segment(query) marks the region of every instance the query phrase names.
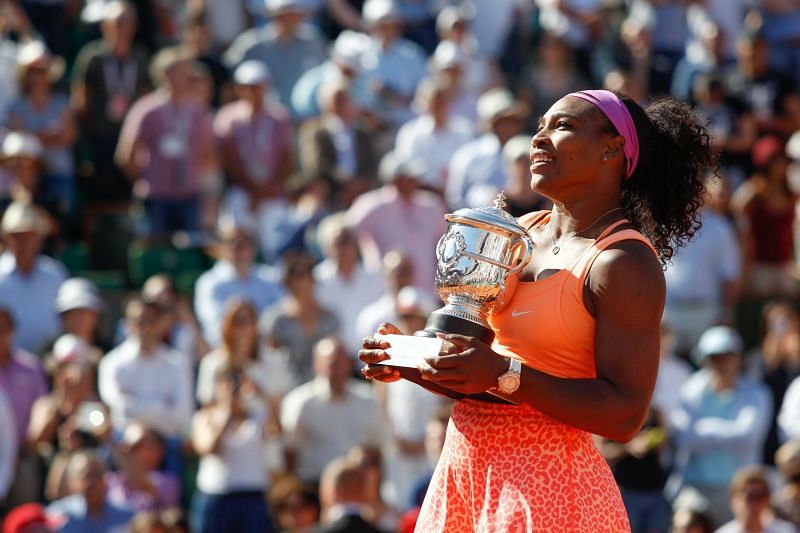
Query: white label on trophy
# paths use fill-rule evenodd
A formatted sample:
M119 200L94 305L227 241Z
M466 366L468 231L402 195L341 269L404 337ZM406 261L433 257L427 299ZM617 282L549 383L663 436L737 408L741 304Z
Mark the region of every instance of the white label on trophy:
M391 358L378 364L400 367L417 368L421 366L427 366L425 358L432 357L439 354L443 344L443 340L439 338L423 337L389 334L390 335L375 335L376 338L384 340L391 345L385 351Z

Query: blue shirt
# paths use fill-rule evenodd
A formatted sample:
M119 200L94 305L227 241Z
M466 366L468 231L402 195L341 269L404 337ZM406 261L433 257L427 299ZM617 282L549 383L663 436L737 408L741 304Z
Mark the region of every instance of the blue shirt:
M340 71L333 61L327 61L310 69L303 73L293 88L291 96L291 108L293 116L298 119L302 120L316 116L320 114L318 95L320 87L325 83L337 81L342 75ZM350 84L350 96L354 104L361 108L368 108L376 104L373 98L370 94L368 88L369 77L360 72Z
M682 485L726 487L736 471L743 466L760 463L763 444L768 430L773 408L770 394L765 385L742 376L734 389L718 392L711 388L711 370L702 369L691 376L680 390L680 406L671 416L673 428L676 457L675 479Z
M218 346L221 336L221 325L226 303L233 297L240 297L252 303L258 314L282 298L285 293L276 269L263 265L253 265L246 277L238 277L232 264L227 261L218 261L214 266L199 277L195 286L195 311L202 326L205 339L213 346Z
M54 502L47 507L47 514L58 517L62 517L66 520L62 526L55 530L61 533L121 533L127 531L127 525L134 515L133 511L106 502L104 509L99 516L88 516L86 501L82 495L73 495Z
M17 269L15 256L9 252L4 252L0 257L0 306L10 309L15 321L15 345L32 352L36 353L44 342L52 338L59 332L60 326L59 317L53 305L59 288L67 276L66 270L60 262L43 255L38 257L30 274L26 276Z

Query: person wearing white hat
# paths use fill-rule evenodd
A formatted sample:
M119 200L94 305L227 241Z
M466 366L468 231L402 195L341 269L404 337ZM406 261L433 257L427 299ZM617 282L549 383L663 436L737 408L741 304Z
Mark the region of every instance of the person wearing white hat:
M735 473L741 466L761 463L762 448L773 409L771 396L766 386L741 374L744 343L738 332L730 326L715 326L706 330L700 338L693 353L694 362L702 367L679 389L680 404L671 417L675 455L675 468L667 486L667 495L674 499L679 498L681 492L696 490L703 494L709 502L709 514L718 525L732 518L728 504L728 486Z
M362 58L362 63L367 74L373 79L372 85L379 116L395 128L414 116L409 107L418 83L426 76L426 54L420 46L402 36L404 22L399 4L394 0L367 0L362 7L362 17L371 41Z
M341 80L350 84L354 102L360 108L368 107L371 102L369 91L369 77L363 72L362 55L369 45L370 41L369 37L365 34L350 30L346 30L339 34L330 49L330 59L308 70L299 78L292 91L291 105L293 114L299 121L320 115L319 100L319 89L324 84Z
M281 104L290 108L292 89L303 73L324 61L326 57L323 38L318 30L305 22L307 16L306 3L302 0L265 0L265 7L272 20L265 26L249 30L238 37L223 55L223 62L231 69L245 61L254 59L266 64L273 76L274 84Z
M8 124L11 129L27 132L37 136L42 141L44 166L40 186L40 201L44 207L55 215L67 226L74 215L75 189L75 165L73 150L78 135L77 125L67 96L56 91L54 85L62 76L65 66L64 60L53 55L41 41L30 41L20 47L18 55L18 72L21 95L9 108Z
M0 305L7 307L13 313L16 324L15 345L36 353L43 343L55 336L59 329L59 320L53 305L59 288L66 278L66 270L61 263L40 253L42 241L49 231L49 225L40 208L30 203L14 202L6 210L0 224L7 250L0 255Z
M0 164L7 175L9 189L1 192L6 200L16 199L30 199L38 196L40 185L40 175L43 169L43 147L38 138L30 133L11 131L3 139L0 151Z
M431 253L446 228L444 220L445 207L439 195L421 188L421 179L426 168L422 161L404 158L390 152L382 159L379 174L384 185L378 189L363 193L348 210L348 220L356 230L362 255L367 266L371 268L378 268L384 255L392 250L399 249L405 252L413 264L414 276L413 286L432 293L435 274L435 259Z
M287 205L284 196L284 184L293 167L293 130L287 113L284 108L266 99L266 95L272 80L269 68L259 60L247 60L240 64L233 73L238 100L220 107L214 121L214 133L220 148L222 168L232 185L224 202L223 212L234 217L253 232L285 215Z
M511 138L522 133L528 111L526 106L517 100L509 90L502 86L483 93L477 101L477 111L481 125L487 130L484 134L462 146L451 159L445 196L449 206L454 209L469 206L468 197L471 188L480 185L488 185L500 188L504 185L505 179L503 168L502 149Z
M451 113L451 108L453 101L453 86L449 77L436 76L425 80L418 87L415 100L420 112L419 116L403 124L398 131L395 141L395 153L404 158L416 157L425 162L426 170L422 180L424 185L437 192L443 193L448 177L448 169L451 158L458 149L473 138L472 124L465 118Z
M105 306L96 285L87 278L74 277L66 280L60 286L54 301L54 307L61 320L62 339L66 334L79 340L89 346L96 346L98 342L97 334L102 312Z
M138 14L134 5L126 0L101 0L87 4L82 15L92 21L99 22L101 38L86 44L80 49L73 69L71 89L71 102L79 121L82 134L86 139L93 171L88 180L84 181L89 202L104 203L130 199L130 184L114 162L113 157L123 120L133 103L152 89L148 75L147 52L133 40L138 26Z

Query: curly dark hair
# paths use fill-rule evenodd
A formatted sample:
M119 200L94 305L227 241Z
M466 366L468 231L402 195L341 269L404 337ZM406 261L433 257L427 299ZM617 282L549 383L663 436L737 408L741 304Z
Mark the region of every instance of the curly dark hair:
M667 265L677 248L685 244L700 227L698 209L702 206L705 189L703 182L709 172L716 173L718 154L712 149L706 121L687 105L669 98L655 101L645 110L628 96L616 93L631 113L638 137L640 154L637 166L630 178L623 181L622 188L621 205L627 217L635 227L649 239L658 253L662 264Z

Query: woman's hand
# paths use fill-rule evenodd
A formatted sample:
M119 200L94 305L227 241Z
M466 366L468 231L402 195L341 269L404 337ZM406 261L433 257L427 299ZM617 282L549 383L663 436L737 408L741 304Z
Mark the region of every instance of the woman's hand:
M358 356L361 361L368 364L360 372L368 379L374 379L383 382L393 382L401 379L399 371L389 366L377 364L390 358L385 350L390 346L388 342L372 337L366 337L363 342L361 351L360 349ZM387 323L383 323L378 329L376 333L383 335L392 334L403 334L398 328L391 324Z
M492 351L487 345L475 338L461 335L450 334L439 336L447 343L451 345L447 350L448 355L441 355L425 359L429 366L420 368L422 378L454 391L466 394L481 393L497 385L497 379L508 368L508 360Z

